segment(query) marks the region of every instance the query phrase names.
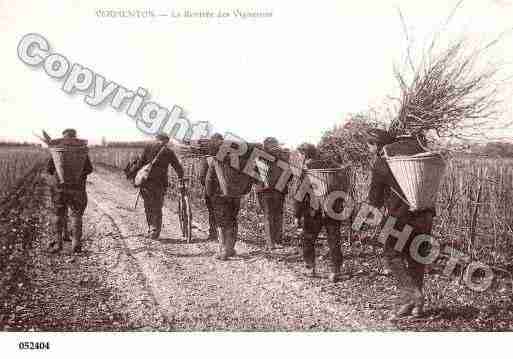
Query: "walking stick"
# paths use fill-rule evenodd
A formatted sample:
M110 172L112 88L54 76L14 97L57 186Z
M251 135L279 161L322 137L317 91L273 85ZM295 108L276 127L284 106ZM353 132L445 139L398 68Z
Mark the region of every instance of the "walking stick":
M141 192L141 189L139 188L136 199L134 207L134 211L137 207L137 206Z

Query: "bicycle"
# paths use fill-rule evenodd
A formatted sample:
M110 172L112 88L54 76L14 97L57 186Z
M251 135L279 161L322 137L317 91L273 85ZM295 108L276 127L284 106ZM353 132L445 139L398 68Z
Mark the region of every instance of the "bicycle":
M179 189L180 194L178 201L178 212L180 228L184 239L189 243L191 242L192 238L192 213L190 203L190 198L188 189L187 185L188 179L183 178L181 182L180 180Z

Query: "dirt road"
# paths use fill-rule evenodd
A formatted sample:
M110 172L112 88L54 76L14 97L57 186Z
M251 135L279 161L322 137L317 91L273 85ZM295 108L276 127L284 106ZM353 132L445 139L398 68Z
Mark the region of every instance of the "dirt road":
M286 267L266 258L259 249L240 240L236 245L237 256L226 262L217 261L214 257L218 243L207 241L203 225L197 223L193 232L194 243L186 244L181 238L172 202L164 211L164 226L161 239L156 241L144 238L146 227L142 205L134 210L135 190L122 181L119 176L102 169L89 177L88 193L90 202L86 215L88 219L84 233L90 233L86 249L103 257L103 263L109 266L114 285L124 297L124 301L132 306L131 311L136 313L138 327L151 327L157 329L188 330L225 330L238 329L279 330L330 329L350 330L387 328L387 326L364 316L331 295L322 293L319 288ZM145 303L145 308L138 308L138 303ZM145 322L145 313L152 313Z
M49 254L45 249L52 236L52 208L44 176L31 175L9 201L0 208L0 270L0 329L28 331L77 331L172 330L399 330L511 330L513 315L509 290L498 289L484 293L473 293L462 284L441 276L434 268L426 277L427 314L419 320L407 319L393 323L386 320L394 305L397 293L393 278L379 275L378 258L374 249L358 240L344 240L342 246L346 279L336 284L327 281L328 263L324 258L327 250L323 239L318 242L318 278L302 276L302 259L295 246L288 242L270 255L260 250L261 217L255 209L244 209L239 227L240 239L236 246L237 256L225 263L214 259L218 244L207 239L204 207L194 207L193 213L197 222L193 231L193 243L186 244L180 236L173 200L166 199L164 213L164 228L160 240L145 239L147 229L142 203L134 210L136 190L128 184L119 171L98 166L88 180L89 203L84 219L84 252L78 256L70 254L70 242L60 254Z

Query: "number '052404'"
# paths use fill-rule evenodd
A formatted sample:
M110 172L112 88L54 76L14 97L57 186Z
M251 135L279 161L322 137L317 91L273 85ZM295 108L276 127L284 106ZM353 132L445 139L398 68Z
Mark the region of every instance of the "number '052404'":
M20 350L49 350L50 348L50 343L48 342L19 342L18 346Z

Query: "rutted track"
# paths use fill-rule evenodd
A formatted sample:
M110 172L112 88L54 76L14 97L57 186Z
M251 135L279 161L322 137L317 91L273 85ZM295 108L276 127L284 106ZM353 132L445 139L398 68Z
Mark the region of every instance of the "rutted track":
M266 259L257 248L239 241L236 248L239 256L225 263L213 259L218 243L205 241L206 234L197 223L193 232L193 243L187 244L182 241L177 224L177 215L170 209L164 208L164 228L160 240L156 241L145 238L146 228L142 206L133 211L135 191L121 182L112 181L107 172L100 171L90 176L88 188L89 198L93 205L109 218L118 234L119 247L124 255L119 256L118 261L130 261L131 265L125 266L126 270L136 271L140 282L144 282L143 288L149 293L167 325L160 329L185 330L309 330L328 330L391 329L389 325L365 317L333 296L325 293L281 264Z
M28 175L0 207L0 231L2 235L0 262L3 288L0 294L0 330L101 331L142 330L361 330L511 330L513 319L509 284L500 283L496 291L474 294L461 285L440 277L436 271L427 275L426 288L428 313L420 320L405 320L392 324L384 319L393 307L396 291L392 278L378 276L375 251L355 243L343 242L344 268L350 275L347 279L335 284L326 282L327 262L322 259L325 245L319 243L319 278L307 278L299 274L302 267L300 256L294 247L286 244L271 255L263 253L251 243L262 243L255 226L259 220L243 206L240 232L244 238L237 245L238 256L228 262L219 262L213 258L218 243L206 241L205 226L197 222L193 234L194 243L186 244L180 237L173 200L166 200L163 239L156 241L145 239L146 226L142 205L133 211L136 192L122 177L121 172L96 165L96 172L89 178L88 189L90 201L84 219L84 253L77 256L70 254L70 243L65 243L63 253L49 254L45 249L53 235L51 223L53 214L48 185L38 169ZM203 209L195 206L197 218L206 218Z

